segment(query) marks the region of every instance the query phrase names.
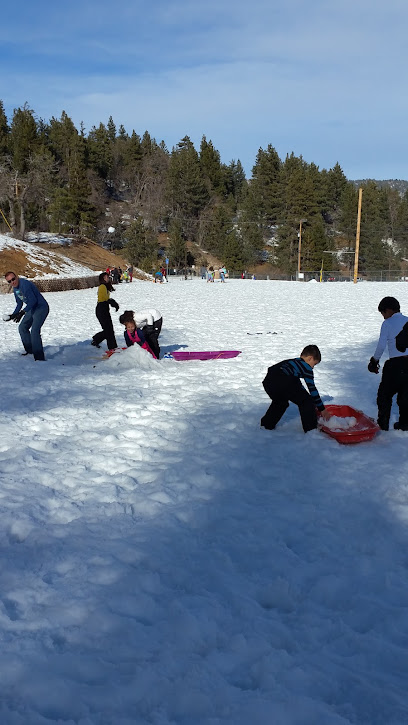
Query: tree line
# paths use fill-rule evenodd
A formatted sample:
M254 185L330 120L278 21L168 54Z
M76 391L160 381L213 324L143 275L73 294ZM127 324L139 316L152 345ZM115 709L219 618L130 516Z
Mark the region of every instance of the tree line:
M282 160L271 144L257 153L250 180L246 179L240 160L225 164L211 141L203 136L198 151L187 135L170 152L163 141L157 142L146 130L142 136L133 131L129 134L121 124L117 129L112 117L85 133L83 125L78 129L66 113L45 123L26 105L15 109L9 121L0 100L0 206L15 235L23 239L28 230L74 234L125 249L129 260L148 271L158 264L159 232L166 232L170 241L166 251L173 266L184 266L190 261L186 241L195 242L196 262L200 262L200 250L211 253L231 270L240 270L266 260L283 272L294 272L297 267L299 225L302 221L302 267L304 271L320 269L323 258L326 267L339 268L339 261L324 259L325 254L351 250L355 243L358 191L355 184L347 179L339 163L327 171L291 153ZM401 194L394 188L366 180L363 184L363 199L360 240L361 267L369 270L399 267L401 258L408 256L408 192ZM345 254L343 262L352 261Z

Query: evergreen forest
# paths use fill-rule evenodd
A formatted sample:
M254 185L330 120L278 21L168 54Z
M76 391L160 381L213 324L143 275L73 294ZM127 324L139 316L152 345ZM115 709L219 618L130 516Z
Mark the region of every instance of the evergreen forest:
M141 136L134 130L129 134L121 124L118 128L112 118L86 132L82 125L78 130L67 113L44 122L26 104L15 110L9 120L0 101L0 206L2 213L0 231L7 232L6 219L16 237L23 239L28 231L46 231L77 235L114 248L125 248L128 259L148 272L160 263L160 238L168 238L166 253L175 268L192 261L186 242L193 242L196 250L212 254L231 271L239 271L256 264L268 263L283 273L293 273L297 270L299 229L302 224L302 270L319 270L325 255L339 251L350 252L355 246L358 194L357 185L346 178L339 163L327 171L291 153L282 160L272 144L258 150L249 181L239 159L225 163L211 141L204 136L198 150L187 135L169 152L163 141L157 142L146 130ZM372 181L364 181L360 241L360 266L363 271L399 269L408 255L408 192ZM325 268L339 269L339 259L325 259ZM339 258L344 265L352 265L352 254Z

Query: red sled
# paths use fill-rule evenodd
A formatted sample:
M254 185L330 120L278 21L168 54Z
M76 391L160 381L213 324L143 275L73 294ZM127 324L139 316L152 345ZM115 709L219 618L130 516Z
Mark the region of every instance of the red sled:
M128 347L120 347L122 348L109 349L103 354L102 358L105 359L109 359L113 354L121 352L128 349L126 348Z
M322 431L342 444L354 444L372 440L381 429L374 420L362 412L348 405L327 405L325 409L333 415L342 418L352 417L356 418L356 423L353 427L338 431L328 428L324 423L319 426Z
M174 359L179 361L188 360L198 360L221 359L226 359L233 358L239 355L242 351L193 351L189 352L185 351L175 351L171 353L171 354Z

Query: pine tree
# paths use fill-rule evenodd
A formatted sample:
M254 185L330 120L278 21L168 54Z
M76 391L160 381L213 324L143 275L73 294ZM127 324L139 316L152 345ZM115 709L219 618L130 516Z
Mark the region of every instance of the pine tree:
M273 146L269 144L266 151L261 148L258 152L255 165L252 170L252 179L248 193L248 203L258 208L258 218L263 220L263 227L266 228L276 224L281 216L282 206L282 190L281 179L282 163L276 151Z
M78 132L71 118L63 111L60 119L51 118L48 128L48 143L56 159L66 166L69 171L72 151L78 137Z
M3 102L0 99L0 156L9 153L10 149L10 130L8 124L7 118L5 114Z
M375 182L369 181L363 185L360 237L360 268L363 270L382 270L389 266L391 259L388 247L385 242L386 232L386 225L381 214L381 196Z
M277 232L277 239L278 245L276 249L276 258L279 268L284 272L293 274L296 272L298 260L298 230L293 225L286 222L280 225Z
M307 226L302 236L301 263L302 270L307 271L317 271L327 263L331 266L333 261L328 258L332 255L325 255L325 252L330 251L331 243L326 234L325 226L321 217L317 217L313 222L311 226Z
M29 156L36 150L37 142L37 126L33 112L26 103L22 108L15 109L13 115L10 133L10 143L13 159L13 164L16 171L23 173L27 172Z
M201 142L199 158L202 173L206 182L208 191L210 196L217 195L221 197L225 194L225 190L219 152L214 147L211 141L207 141L204 135Z
M356 230L358 206L358 193L356 188L352 182L348 182L343 191L340 198L340 216L338 224L340 230L344 236L350 247L354 247L356 236Z
M112 145L107 128L100 122L98 128L92 127L88 137L88 145L90 164L99 176L106 181L110 179L113 163L113 158Z
M345 175L339 163L336 163L334 167L327 172L327 181L325 191L326 203L329 210L335 213L340 209L342 198L348 183Z
M186 266L187 251L187 247L184 237L183 239L182 225L179 220L175 219L170 222L168 232L170 240L170 244L168 248L168 257L171 261L171 265L175 267Z
M209 194L203 179L198 155L190 138L186 135L171 153L169 166L167 196L171 217L181 219L186 236L191 239L196 238L199 214L207 205L209 198Z
M150 230L146 226L141 216L138 216L130 225L126 233L126 243L125 247L127 255L131 263L149 272L155 266L157 258L157 253L156 244L152 237Z
M244 248L236 230L234 228L228 236L225 243L223 251L222 259L225 266L229 271L234 272L242 271L247 266L248 258Z
M404 257L407 257L408 253L408 190L402 198L399 205L397 215L395 227L395 237L399 247Z
M225 193L228 201L233 200L232 207L233 211L236 211L238 205L243 199L248 187L243 167L240 161L232 160L228 166L222 164L222 173L223 173Z
M110 116L108 121L107 128L107 133L109 140L112 144L114 144L116 137L116 127L114 122L112 116Z
M143 151L140 136L133 130L130 138L126 144L125 149L126 153L125 160L126 166L132 176L135 173L139 172L142 164L143 155Z

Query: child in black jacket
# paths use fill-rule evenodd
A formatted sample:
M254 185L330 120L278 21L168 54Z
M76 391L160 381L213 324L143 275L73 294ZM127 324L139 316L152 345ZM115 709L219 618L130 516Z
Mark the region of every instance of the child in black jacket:
M273 401L261 421L261 426L267 429L274 429L288 407L290 401L298 405L304 433L317 428L317 409L325 420L329 419L330 415L326 410L314 383L313 369L321 360L321 354L319 348L315 345L308 345L302 351L300 357L282 361L270 367L262 385L266 392ZM304 379L309 391L309 394L299 380Z

